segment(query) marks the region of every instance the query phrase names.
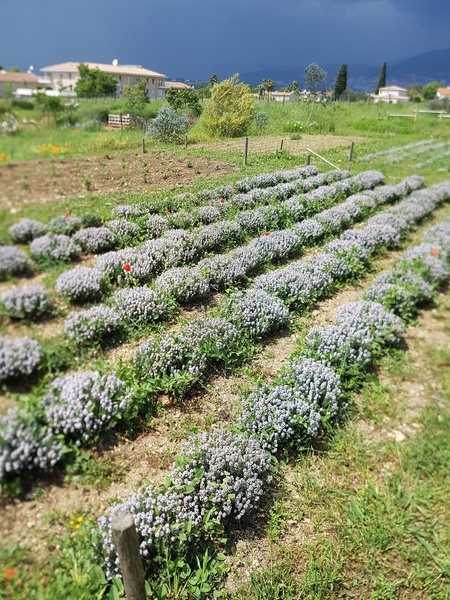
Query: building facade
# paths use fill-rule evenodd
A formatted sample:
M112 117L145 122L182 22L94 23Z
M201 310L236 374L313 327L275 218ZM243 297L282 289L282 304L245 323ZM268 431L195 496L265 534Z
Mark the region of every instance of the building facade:
M117 81L117 96L122 98L124 86L136 86L140 79L146 80L146 93L150 100L154 100L160 98L164 98L166 75L135 65L106 64L87 62L80 63L72 62L67 62L40 68L44 75L43 80L52 90L62 92L70 92L74 93L76 83L79 78L79 73L78 68L79 64L84 64L91 69L98 69L104 73L113 76Z

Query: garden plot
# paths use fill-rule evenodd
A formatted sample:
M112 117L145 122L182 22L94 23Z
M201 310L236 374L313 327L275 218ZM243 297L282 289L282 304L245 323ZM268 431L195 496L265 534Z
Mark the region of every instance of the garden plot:
M316 331L306 344L309 353L302 359L293 361L272 387L264 388L246 405L238 432L202 434L185 447L178 466L172 475L174 488L168 488L161 498L152 489L139 492L130 503L130 508L147 528L149 537L143 548L151 549L155 531L145 516L141 518L143 506L154 506L170 537L184 535L184 523L172 518L175 514L188 516L195 535L204 536L205 519L212 514L217 522L239 519L256 504L271 475L267 452L277 452L282 439L290 440L290 410L296 426L300 424L300 438L317 436L322 421L332 421L346 404L340 390L340 381L348 375L332 368L348 363L351 373L370 364L376 348L395 341L401 335L402 321L380 304L381 292L377 288L377 302L370 301L348 308L339 316L336 328L326 334ZM133 363L121 371L121 375L134 369L137 379L130 378L126 383L130 388L152 394L156 392L182 393L194 383L201 381L211 366L232 361L246 343L251 345L263 339L272 331L286 326L290 315L331 293L347 281L365 274L370 259L380 247L395 246L412 226L426 217L450 196L448 186L442 185L411 193L400 203L372 218L365 227L347 232L306 261L275 271L261 274L246 291L226 295L221 314L188 323L178 338L171 335L156 337L138 350ZM27 472L30 467L49 469L56 463L62 437L77 446L95 441L100 432L116 424L117 410L125 412L132 402L120 378L110 379L98 372L80 379L76 374L58 378L53 381L28 430L26 425L33 410L27 413L27 419L9 419L5 437L11 449L20 436L31 451L31 459L23 454L22 449L5 462L7 473ZM406 307L406 321L414 311L415 303L433 294L433 287L446 277L445 257L446 229L439 233L434 232L430 245L411 252L406 259L418 266L418 272L406 284L394 274L379 284L390 290L386 301L396 307L396 301ZM329 396L313 398L311 405L295 404L290 395L323 379L322 390L330 380ZM220 474L224 468L233 471L226 459L232 456L239 472L233 475L239 493L231 489L211 500L211 489L228 490ZM99 415L83 413L83 401L79 408L70 404L73 390L79 388L86 393L84 405L98 405ZM217 448L217 454L203 469L212 475L210 481L194 470L189 460L200 465L206 448ZM281 425L266 420L267 414L264 409L266 403L280 405ZM310 226L310 236L319 238L321 220ZM205 502L198 504L199 498L193 491L204 485ZM111 548L107 536L107 521L103 521L105 547L109 555ZM249 428L259 434L259 447L246 433ZM245 467L254 464L253 479L247 477ZM421 287L417 281L428 268L430 272ZM333 219L330 228L336 232L348 218L348 214L338 227ZM346 348L346 353L333 356L332 343L339 351ZM63 418L71 412L79 414L72 422ZM48 454L32 449L37 448L47 447ZM250 411L258 404L258 413ZM354 334L364 331L362 338ZM239 336L243 329L245 340Z

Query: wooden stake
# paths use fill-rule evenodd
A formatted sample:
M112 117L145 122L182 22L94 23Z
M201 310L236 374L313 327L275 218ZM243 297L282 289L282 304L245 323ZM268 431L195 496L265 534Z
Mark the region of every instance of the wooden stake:
M244 165L247 165L248 151L248 137L245 138L244 149Z
M119 562L122 573L126 596L127 600L146 600L144 573L142 561L139 550L139 542L134 522L133 516L129 513L125 511L119 511L112 516L111 525L113 541L119 558Z
M348 159L350 163L352 160L354 147L354 143L352 140L350 147L349 155L349 159Z
M340 170L340 168L334 165L329 161L313 151L308 148L307 147L308 152L309 152L326 163L334 168L334 169L339 170Z

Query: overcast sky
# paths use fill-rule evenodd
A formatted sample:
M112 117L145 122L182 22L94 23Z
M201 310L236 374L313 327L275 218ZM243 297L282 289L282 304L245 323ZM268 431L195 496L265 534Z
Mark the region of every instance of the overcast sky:
M354 63L380 64L384 62L450 46L450 0L326 0L120 0L0 0L0 64L7 68L17 66L26 71L31 64L38 75L41 67L68 61L110 63L116 58L120 64L138 64L166 75L170 78L207 79L214 73L222 79L236 73L245 73L269 65L297 66L302 69L309 64Z

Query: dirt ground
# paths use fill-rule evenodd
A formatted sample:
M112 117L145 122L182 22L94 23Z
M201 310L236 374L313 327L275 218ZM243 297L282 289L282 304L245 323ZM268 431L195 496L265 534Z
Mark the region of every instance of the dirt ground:
M52 203L67 197L90 193L95 195L121 192L142 192L150 189L154 186L163 187L192 184L197 178L210 176L215 177L239 172L239 167L234 163L189 155L172 155L166 152L153 152L149 149L148 153L111 154L102 156L55 159L44 159L0 165L0 209L13 210L25 205L32 205L36 203ZM273 136L251 139L249 143L249 155L269 153L279 150L283 141L283 149L294 155L307 155L308 149L317 152L333 147L350 145L349 139L342 136L320 135L303 135L300 140L291 140ZM203 151L243 153L244 147L243 139L205 144L198 144L189 148Z

